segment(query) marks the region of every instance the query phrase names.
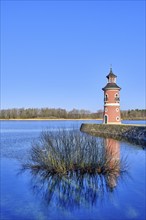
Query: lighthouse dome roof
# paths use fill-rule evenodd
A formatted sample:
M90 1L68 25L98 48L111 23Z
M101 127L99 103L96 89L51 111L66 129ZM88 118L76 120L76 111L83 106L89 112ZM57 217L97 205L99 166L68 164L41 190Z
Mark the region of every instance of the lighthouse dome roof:
M106 76L109 80L110 77L114 78L118 77L112 72L112 68L110 68L110 73Z
M120 90L121 88L115 83L107 83L107 85L103 88L102 89L102 90L106 90L115 89Z

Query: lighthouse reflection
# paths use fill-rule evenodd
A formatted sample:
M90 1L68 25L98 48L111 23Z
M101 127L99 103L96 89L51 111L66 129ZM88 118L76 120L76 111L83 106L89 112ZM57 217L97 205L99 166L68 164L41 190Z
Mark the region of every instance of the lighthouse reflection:
M83 206L83 205L88 207L93 206L99 201L103 200L106 197L118 186L118 181L124 178L120 178L121 174L120 149L120 145L118 141L111 139L105 139L104 142L104 147L103 151L104 153L103 158L106 163L107 170L106 174L98 172L93 174L86 173L82 174L78 172L72 172L67 174L63 176L56 174L53 175L45 171L37 170L31 170L31 188L34 194L42 198L45 203L49 206L55 204L55 206L68 209L72 209L78 207Z
M109 169L113 172L109 172L109 173L106 177L107 184L112 190L117 184L117 180L120 174L120 145L119 141L112 139L108 138L106 139L105 140L105 144L106 152L105 150L106 154L105 156L107 159L107 167L109 167Z

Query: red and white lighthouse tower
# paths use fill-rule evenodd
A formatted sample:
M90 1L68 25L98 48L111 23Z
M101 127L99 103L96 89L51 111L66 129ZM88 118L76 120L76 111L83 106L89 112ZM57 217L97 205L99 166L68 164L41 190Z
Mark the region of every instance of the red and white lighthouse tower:
M108 80L108 81L107 85L103 88L102 89L104 92L104 106L103 123L106 124L121 124L120 107L120 97L119 92L121 88L116 84L116 80L117 76L112 72L112 68L110 68L110 73L106 76Z

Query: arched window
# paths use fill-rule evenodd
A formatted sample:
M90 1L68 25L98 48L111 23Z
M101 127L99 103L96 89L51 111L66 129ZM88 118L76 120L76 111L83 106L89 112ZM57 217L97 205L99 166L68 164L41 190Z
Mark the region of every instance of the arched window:
M104 117L104 123L107 124L108 122L108 116L106 114Z
M118 102L120 101L119 94L117 92L115 95L115 101Z
M105 102L108 101L108 95L106 93L104 99Z

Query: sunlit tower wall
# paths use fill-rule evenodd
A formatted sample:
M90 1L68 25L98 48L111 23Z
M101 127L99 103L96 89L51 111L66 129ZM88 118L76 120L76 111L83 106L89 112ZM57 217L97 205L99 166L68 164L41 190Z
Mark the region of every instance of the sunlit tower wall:
M107 85L103 88L102 89L104 92L104 105L103 122L105 124L121 124L120 104L120 92L121 88L116 84L116 80L117 76L112 72L112 68L110 68L110 73L106 76L108 80Z

